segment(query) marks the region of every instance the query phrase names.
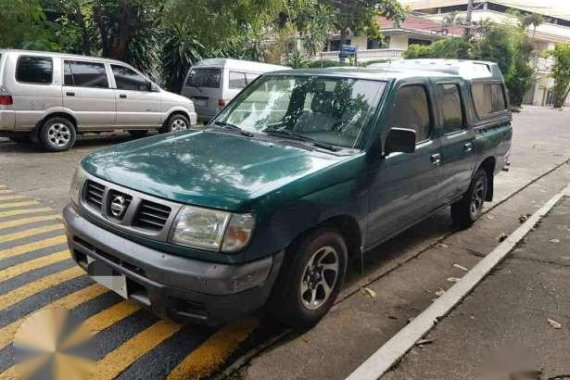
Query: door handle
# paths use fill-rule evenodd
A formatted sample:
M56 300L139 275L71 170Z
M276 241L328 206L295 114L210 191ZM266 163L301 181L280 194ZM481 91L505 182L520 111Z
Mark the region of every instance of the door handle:
M464 151L467 152L471 152L472 150L472 143L465 143L464 146Z
M66 96L70 96L71 97L75 96L75 92L66 92Z
M434 166L439 166L441 163L441 154L437 153L436 154L432 154L430 158L431 158L431 161Z
M119 97L125 99L123 98L127 98L127 95L125 94L120 94Z

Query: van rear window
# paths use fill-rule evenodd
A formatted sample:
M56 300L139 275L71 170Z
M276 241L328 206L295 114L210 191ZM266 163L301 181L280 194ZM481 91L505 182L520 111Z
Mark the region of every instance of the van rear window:
M479 117L483 117L506 109L506 103L503 84L495 83L473 83L472 88L472 95L474 100L476 112Z
M18 58L16 73L17 82L39 84L52 84L53 68L53 62L51 58L34 56L22 56Z
M221 76L221 69L211 68L199 68L195 69L192 69L186 83L186 86L193 87L218 88L220 88Z

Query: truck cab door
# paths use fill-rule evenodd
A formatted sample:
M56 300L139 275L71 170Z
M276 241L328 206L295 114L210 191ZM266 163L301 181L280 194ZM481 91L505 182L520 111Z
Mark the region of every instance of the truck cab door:
M441 165L443 173L442 190L442 196L446 203L450 203L466 192L470 184L473 171L474 159L474 149L475 131L468 126L466 114L465 99L460 82L448 81L444 83L436 83L438 102L439 123L442 131L441 148Z
M397 89L396 99L388 108L385 129L398 128L414 129L416 133L416 148L414 153L393 153L386 155L369 172L370 183L369 218L367 242L371 245L375 245L390 236L412 225L440 206L441 159L440 142L435 130L434 116L429 89L424 83L404 85Z

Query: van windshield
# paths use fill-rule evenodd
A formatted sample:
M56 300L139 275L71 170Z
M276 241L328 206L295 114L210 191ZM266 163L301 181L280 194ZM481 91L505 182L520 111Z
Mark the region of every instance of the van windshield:
M221 69L213 68L196 68L191 70L187 80L186 85L190 87L220 88L221 76Z
M213 123L238 126L244 130L269 134L278 133L282 136L289 136L342 147L355 148L362 131L376 108L385 87L385 82L369 80L312 76L272 76L268 75L260 79L243 91L216 119Z

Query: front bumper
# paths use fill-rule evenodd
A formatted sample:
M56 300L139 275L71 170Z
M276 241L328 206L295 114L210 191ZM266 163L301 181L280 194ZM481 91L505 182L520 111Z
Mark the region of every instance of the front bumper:
M236 265L213 263L190 259L169 254L152 249L119 236L92 223L78 214L73 207L67 206L63 213L70 250L73 258L82 269L87 269L87 256L105 263L115 271L125 275L127 279L127 290L129 298L149 308L160 317L183 322L197 322L212 325L219 325L260 308L265 304L277 276L284 255L282 251L257 261Z

